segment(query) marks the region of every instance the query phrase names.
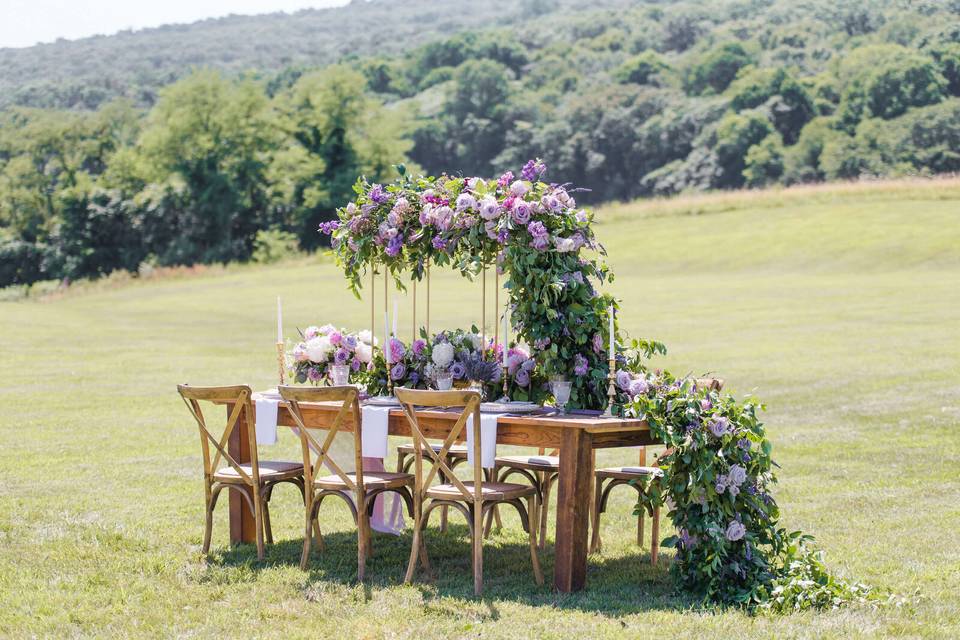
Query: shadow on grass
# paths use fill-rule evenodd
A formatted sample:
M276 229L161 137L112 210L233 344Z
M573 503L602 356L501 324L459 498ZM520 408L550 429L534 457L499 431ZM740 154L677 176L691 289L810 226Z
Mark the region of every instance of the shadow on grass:
M669 576L669 557L663 559L657 567L650 566L648 550L636 548L617 555L592 554L588 560L587 588L567 595L553 590L554 551L551 539L539 555L545 579L543 587L535 584L525 533L506 529L494 532L484 545L484 589L481 601L489 612L481 617L492 620L498 617L497 602L510 601L532 606L544 606L600 613L609 617L617 617L649 610L685 610L695 606L692 601L676 594ZM437 614L456 616L462 613L450 598L474 600L470 545L467 526L451 524L444 534L436 528L428 528L426 542L431 568L426 573L419 564L413 585L421 591L425 608ZM304 586L328 583L354 587L357 583L357 540L355 531L331 531L324 534L325 548L322 552L313 547ZM402 584L410 552L412 534L408 531L400 537L374 533L372 557L367 560L364 598L369 599L374 589L387 589ZM299 566L303 540L290 539L267 545L265 560L258 563L254 545L241 545L224 551L209 561L212 566L241 567L257 571L268 567Z

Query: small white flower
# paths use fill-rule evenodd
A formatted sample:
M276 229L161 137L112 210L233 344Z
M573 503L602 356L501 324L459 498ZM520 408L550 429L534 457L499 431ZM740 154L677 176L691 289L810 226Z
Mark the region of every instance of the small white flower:
M574 251L576 248L575 241L571 238L563 238L555 237L554 240L555 245L558 252L567 252Z
M431 359L439 368L446 368L453 361L454 355L454 347L449 343L439 343L432 348Z
M355 352L357 357L361 362L366 363L371 362L372 358L372 347L367 343L361 342L357 347Z

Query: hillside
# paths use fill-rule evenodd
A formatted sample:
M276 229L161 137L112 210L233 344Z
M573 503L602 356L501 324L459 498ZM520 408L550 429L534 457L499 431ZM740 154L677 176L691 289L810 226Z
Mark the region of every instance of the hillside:
M550 181L573 184L582 205L685 192L960 172L960 3L951 2L734 0L692 2L533 0L474 3L431 0L378 0L330 10L231 18L0 53L0 94L10 100L0 112L0 286L44 279L90 277L119 269L248 260L260 242L293 243L311 251L323 242L316 229L351 197L358 175L383 183L397 179L396 165L404 164L410 173L494 176L518 171L532 157L544 158Z

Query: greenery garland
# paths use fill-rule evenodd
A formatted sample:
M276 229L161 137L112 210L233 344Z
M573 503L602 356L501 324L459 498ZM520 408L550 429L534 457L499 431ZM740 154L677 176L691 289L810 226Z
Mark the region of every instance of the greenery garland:
M427 263L452 266L471 279L490 263L506 274L513 326L519 339L534 347L540 376L563 374L574 381L571 406L598 409L606 406L607 359L605 322L613 297L598 292L597 287L613 279L590 227L593 214L578 208L567 187L540 180L546 168L539 159L526 163L519 180L509 171L496 180L445 176L413 178L405 175L387 187L360 179L355 186L357 198L338 211L339 220L323 224L321 230L332 235L332 245L355 294L366 271L381 264L398 282L401 272L422 279ZM775 479L772 447L758 417L764 406L751 397L742 402L715 390L698 388L694 380L647 369L646 360L666 349L661 343L634 339L626 349L618 349L616 379L618 411L647 420L654 435L669 447L659 462L666 473L649 483L637 510L664 504L678 533L663 543L677 549L672 571L680 588L700 594L704 602L780 611L838 606L873 598L870 588L836 579L826 570L808 535L779 527L779 509L770 491ZM375 354L367 372L377 386L382 356ZM625 346L613 328L620 347Z

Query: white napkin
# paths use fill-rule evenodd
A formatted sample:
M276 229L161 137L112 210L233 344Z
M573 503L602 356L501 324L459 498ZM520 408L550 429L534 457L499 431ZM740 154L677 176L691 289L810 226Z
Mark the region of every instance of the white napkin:
M280 400L268 395L254 394L255 404L255 420L256 442L261 445L275 445L277 441L278 407Z
M481 413L480 423L481 441L481 466L485 468L493 468L495 464L496 453L497 421L501 414L495 413ZM469 414L465 427L467 434L467 444L468 464L473 465L473 416Z
M551 465L556 462L556 457L546 456L532 456L528 458L529 462L533 464Z
M361 440L363 457L378 458L382 459L387 457L388 443L387 439L388 435L389 414L392 408L388 407L366 405L362 407L361 412L362 427Z

